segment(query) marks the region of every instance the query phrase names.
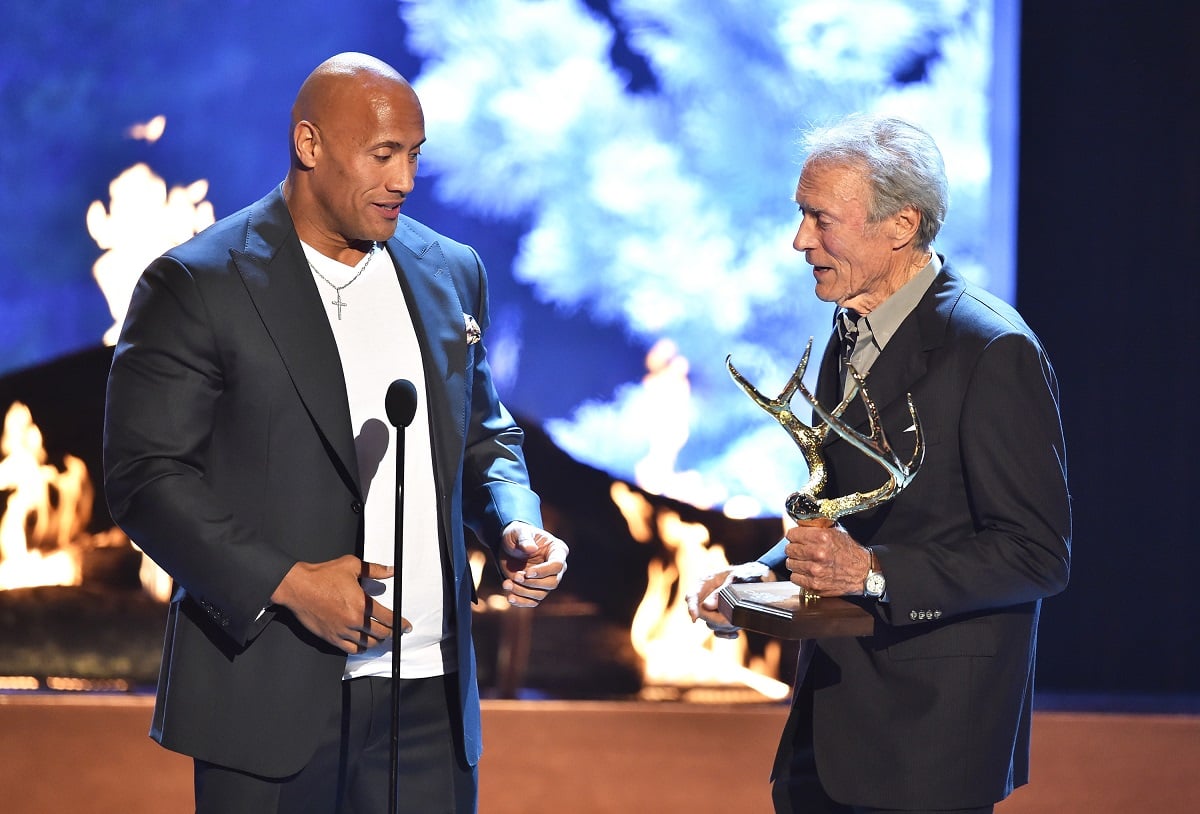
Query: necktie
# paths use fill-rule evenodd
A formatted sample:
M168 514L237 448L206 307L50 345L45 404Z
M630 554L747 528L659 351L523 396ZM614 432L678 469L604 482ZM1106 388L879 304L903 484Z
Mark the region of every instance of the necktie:
M841 336L841 361L843 369L849 364L856 345L859 331L858 326L859 314L848 310L842 313L839 328Z

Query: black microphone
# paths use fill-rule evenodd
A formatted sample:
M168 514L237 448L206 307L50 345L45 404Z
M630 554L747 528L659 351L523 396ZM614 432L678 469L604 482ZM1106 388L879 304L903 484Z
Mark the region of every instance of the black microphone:
M415 387L411 382L405 379L397 379L389 385L385 399L385 410L389 421L394 427L401 428L407 427L412 421L415 415L417 404L417 395Z
M385 411L390 423L397 428L395 510L393 606L393 636L391 674L392 683L391 702L391 722L389 814L396 814L398 800L398 769L400 636L396 632L401 625L402 593L404 494L405 429L414 419L417 407L417 393L413 383L405 379L397 379L389 385L385 398Z

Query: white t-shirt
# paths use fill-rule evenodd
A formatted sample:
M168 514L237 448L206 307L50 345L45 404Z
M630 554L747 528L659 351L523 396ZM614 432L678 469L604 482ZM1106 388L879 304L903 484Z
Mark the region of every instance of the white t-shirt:
M444 612L444 579L424 370L417 338L393 260L381 244L355 279L358 268L345 265L302 243L315 277L338 348L346 383L361 484L364 493L365 559L369 562L392 565L395 550L396 430L387 420L384 400L391 382L401 378L411 381L417 390L417 411L405 434L403 565L398 571L402 580L402 616L412 624L412 631L401 638L400 678L410 679L441 675L455 670L453 635ZM348 656L345 677L391 676L391 641L360 654ZM383 593L374 600L391 608L394 602L392 579L382 580Z

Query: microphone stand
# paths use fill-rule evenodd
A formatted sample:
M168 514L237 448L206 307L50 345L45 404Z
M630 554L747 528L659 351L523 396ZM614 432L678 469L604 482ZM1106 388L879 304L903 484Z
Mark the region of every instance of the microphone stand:
M396 814L398 803L398 761L401 634L397 633L402 622L402 588L405 448L405 429L414 419L417 403L415 386L406 379L397 379L389 386L385 400L385 408L389 421L397 428L395 503L393 610L393 638L391 668L391 705L389 814Z

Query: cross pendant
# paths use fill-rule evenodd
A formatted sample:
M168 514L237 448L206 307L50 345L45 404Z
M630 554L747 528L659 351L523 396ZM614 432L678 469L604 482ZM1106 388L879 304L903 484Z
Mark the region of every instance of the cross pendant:
M333 301L329 302L337 307L337 317L339 321L342 319L342 308L349 305L341 299L340 290L336 290L337 298Z

